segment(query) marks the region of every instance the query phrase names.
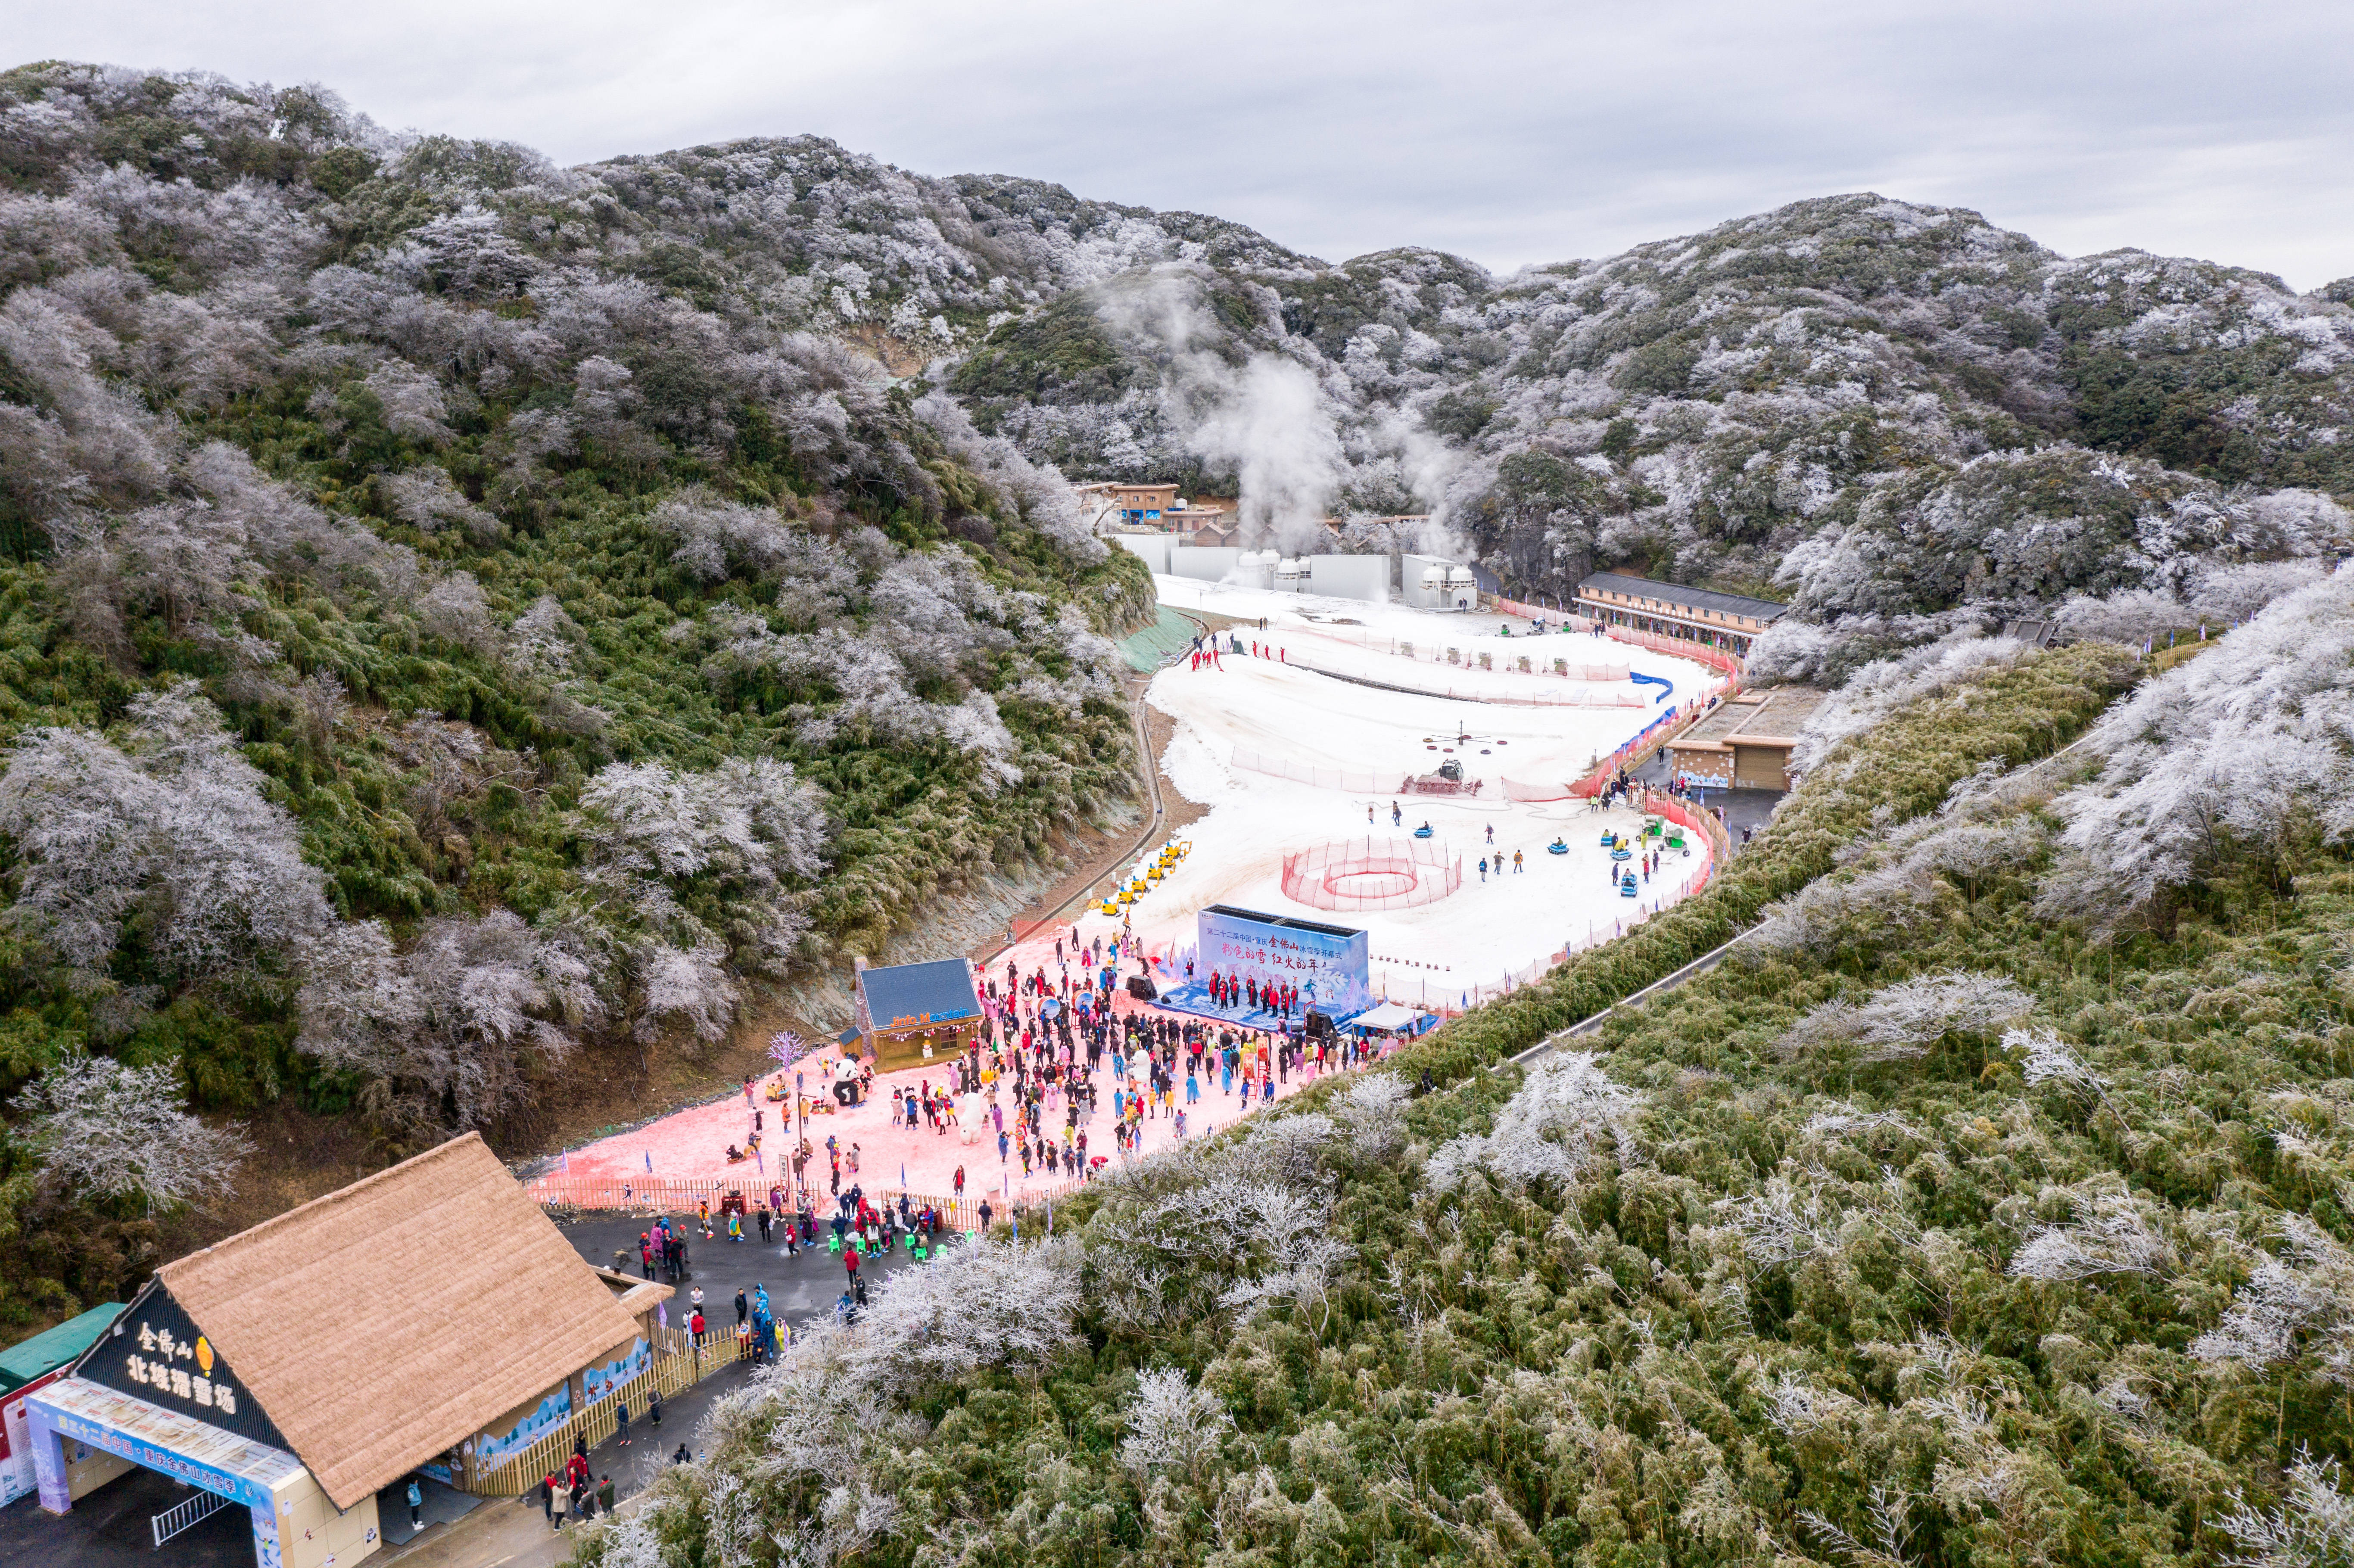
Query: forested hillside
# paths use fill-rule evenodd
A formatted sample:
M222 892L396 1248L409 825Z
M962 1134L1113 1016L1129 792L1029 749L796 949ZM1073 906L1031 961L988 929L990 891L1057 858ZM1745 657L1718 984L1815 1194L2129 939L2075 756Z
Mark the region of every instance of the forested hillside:
M1144 572L1096 539L1060 468L1231 489L1277 543L1345 514L1353 544L1467 549L1523 592L1562 592L1596 564L1791 599L1753 673L1842 682L1799 750L1805 784L1707 892L1416 1044L1382 1071L1321 1085L1218 1139L1124 1169L1045 1217L894 1276L854 1335L820 1329L716 1416L706 1457L584 1549L609 1568L878 1563L2328 1563L2354 1552L2340 1466L2354 1431L2354 579L2343 575L2354 292L2132 252L2067 260L1967 213L1844 196L1509 279L1423 250L1324 263L1219 219L1118 207L1013 177L911 175L813 138L752 141L564 170L524 149L383 131L326 93L49 63L0 75L0 1327L21 1332L141 1278L169 1221L233 1183L247 1117L294 1104L385 1154L528 1111L588 1049L703 1050L773 988L885 942L943 888L1037 855L1055 828L1114 807L1134 773L1108 637L1150 612ZM1524 1065L1510 1058L1739 936L1720 968ZM2044 611L2082 640L2044 652L1979 631Z
M0 926L0 1097L9 1102L0 1327L25 1328L127 1290L154 1261L156 1216L219 1195L240 1149L220 1122L282 1099L349 1121L388 1155L527 1107L592 1039L691 1053L723 1033L767 986L880 947L941 888L1030 860L1049 835L1133 789L1129 728L1106 637L1150 611L1145 574L1091 537L1063 478L974 430L960 409L770 309L768 274L684 280L632 203L668 210L651 185L562 172L515 148L391 138L320 95L51 65L0 76L0 803L10 902Z
M1330 1080L1208 1142L1125 1168L1045 1218L896 1277L852 1334L822 1328L715 1416L705 1462L671 1473L648 1509L583 1545L602 1568L736 1563L1707 1564L2338 1563L2354 1543L2341 1465L2354 1443L2354 1035L2353 583L2343 575L2283 599L2231 635L2149 661L2094 641L2043 654L1995 640L1868 670L1862 702L1767 830L1706 894L1413 1045L1378 1071ZM1746 930L1722 966L1523 1066L1502 1060Z
M1105 281L997 328L949 378L983 422L1076 471L1159 471L1218 491L1259 465L1257 512L1284 540L1307 541L1317 516L1437 512L1422 542L1478 556L1518 593L1563 595L1600 567L1789 599L1797 610L1766 661L1794 675L1842 674L1874 654L2089 594L2184 589L2211 567L2344 549L2353 533L2340 502L2354 493L2354 282L2304 296L2257 272L2127 252L2066 260L1970 213L1856 196L1809 201L1621 255L1493 277L1460 258L1405 249L1331 266L1180 260ZM1235 408L1282 432L1283 455L1236 429ZM1417 543L1367 521L1354 530L1364 546Z

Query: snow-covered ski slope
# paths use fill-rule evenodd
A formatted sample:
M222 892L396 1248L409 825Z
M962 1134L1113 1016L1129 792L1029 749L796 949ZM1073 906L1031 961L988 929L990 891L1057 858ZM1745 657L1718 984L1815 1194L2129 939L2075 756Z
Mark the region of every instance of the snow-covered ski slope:
M1676 897L1707 863L1698 835L1629 900L1617 895L1600 835L1606 825L1631 832L1635 813L1594 814L1584 801L1516 803L1502 798L1501 779L1530 784L1572 781L1657 716L1650 687L1478 670L1471 655L1567 657L1575 666L1628 666L1674 682L1677 703L1715 688L1721 678L1703 666L1585 635L1499 638L1502 617L1450 614L1160 578L1165 604L1269 622L1267 632L1238 627L1232 634L1288 657L1224 656L1222 669L1182 662L1154 678L1147 700L1177 722L1163 768L1181 793L1212 810L1181 834L1194 846L1181 866L1133 908L1134 927L1155 950L1190 948L1196 912L1214 902L1365 928L1371 935L1374 988L1405 999L1494 982L1565 948L1613 935L1617 923ZM1330 840L1402 837L1425 822L1463 859L1463 890L1428 905L1394 910L1319 910L1283 895L1282 854ZM1236 750L1300 769L1374 774L1377 792L1309 784L1233 765ZM1452 759L1483 787L1472 797L1400 795L1394 788L1405 775L1431 773ZM1633 693L1638 706L1532 705L1542 694ZM1413 694L1449 687L1504 696L1502 703ZM1466 662L1433 665L1424 650L1457 648ZM1413 660L1382 651L1390 639L1415 644ZM1349 682L1305 666L1310 659L1358 676ZM1545 853L1557 835L1571 846L1566 856ZM1476 863L1491 857L1484 883Z

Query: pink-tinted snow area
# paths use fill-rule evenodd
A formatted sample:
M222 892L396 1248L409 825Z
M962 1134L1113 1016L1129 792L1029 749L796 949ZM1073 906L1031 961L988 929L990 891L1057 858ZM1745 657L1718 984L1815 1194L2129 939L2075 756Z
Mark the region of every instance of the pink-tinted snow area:
M817 1151L808 1169L810 1182L822 1198L828 1189L826 1139L832 1136L843 1153L843 1187L859 1183L870 1195L885 1188L933 1196L951 1196L956 1168L966 1171L965 1195L1040 1196L1072 1186L1070 1179L1036 1171L1025 1178L1016 1151L999 1158L995 1127L984 1109L981 1121L941 1133L892 1125L891 1087L941 1089L952 1083L949 1059L876 1076L872 1097L856 1107L810 1116L807 1135ZM753 1124L754 1107L740 1092L717 1102L676 1112L635 1131L616 1135L568 1152L564 1173L573 1178L624 1180L647 1174L670 1181L709 1178L760 1193L779 1179L779 1160L793 1145L781 1128L783 1104L764 1098L774 1075L754 1085L755 1103L765 1119L762 1162L729 1163L725 1152L732 1143L740 1149ZM1244 1113L1238 1094L1222 1092L1213 1069L1200 1075L1201 1100L1185 1107L1182 1059L1176 1100L1186 1112L1186 1135L1192 1139L1233 1124ZM1111 1058L1108 1052L1097 1072L1097 1111L1082 1119L1091 1155L1120 1159L1113 1131ZM1002 988L1009 959L1026 975L1042 967L1054 978L1055 931L1051 929L991 960L990 970ZM1140 1153L1150 1153L1175 1142L1175 1122L1155 1109L1143 1122ZM813 1101L838 1052L813 1053L784 1072L805 1074ZM1140 971L1137 963L1124 961L1114 1003L1121 1012L1158 1011L1126 995L1124 977ZM1096 915L1076 922L1084 939L1116 934L1119 922ZM1298 1072L1276 1085L1278 1099L1298 1090L1304 1079ZM1051 1129L1063 1125L1059 1099L1046 1119ZM1011 1127L1012 1097L1000 1094ZM859 1167L854 1177L849 1163L854 1144Z

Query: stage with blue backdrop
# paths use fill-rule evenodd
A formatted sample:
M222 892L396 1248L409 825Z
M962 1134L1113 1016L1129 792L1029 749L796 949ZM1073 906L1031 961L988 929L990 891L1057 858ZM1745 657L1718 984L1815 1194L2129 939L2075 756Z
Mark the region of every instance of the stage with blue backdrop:
M1370 940L1366 931L1221 906L1211 906L1198 913L1194 974L1162 990L1157 1004L1170 1010L1224 1021L1251 1029L1274 1031L1285 1022L1277 1009L1250 1003L1250 986L1287 985L1298 988L1300 1000L1289 1021L1296 1029L1307 1010L1319 1011L1341 1026L1380 1001L1369 992ZM1230 1004L1217 1001L1208 982L1213 971L1231 980L1237 991Z

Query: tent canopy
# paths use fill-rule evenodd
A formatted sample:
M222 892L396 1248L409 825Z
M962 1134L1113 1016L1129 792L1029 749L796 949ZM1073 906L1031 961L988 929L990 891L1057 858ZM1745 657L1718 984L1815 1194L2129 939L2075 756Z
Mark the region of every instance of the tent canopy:
M1378 1030L1396 1030L1411 1024L1420 1015L1415 1011L1392 1002L1385 1001L1351 1020L1349 1026L1353 1028Z
M95 1341L124 1309L122 1303L110 1303L95 1308L0 1352L0 1393L10 1392L74 1361Z

